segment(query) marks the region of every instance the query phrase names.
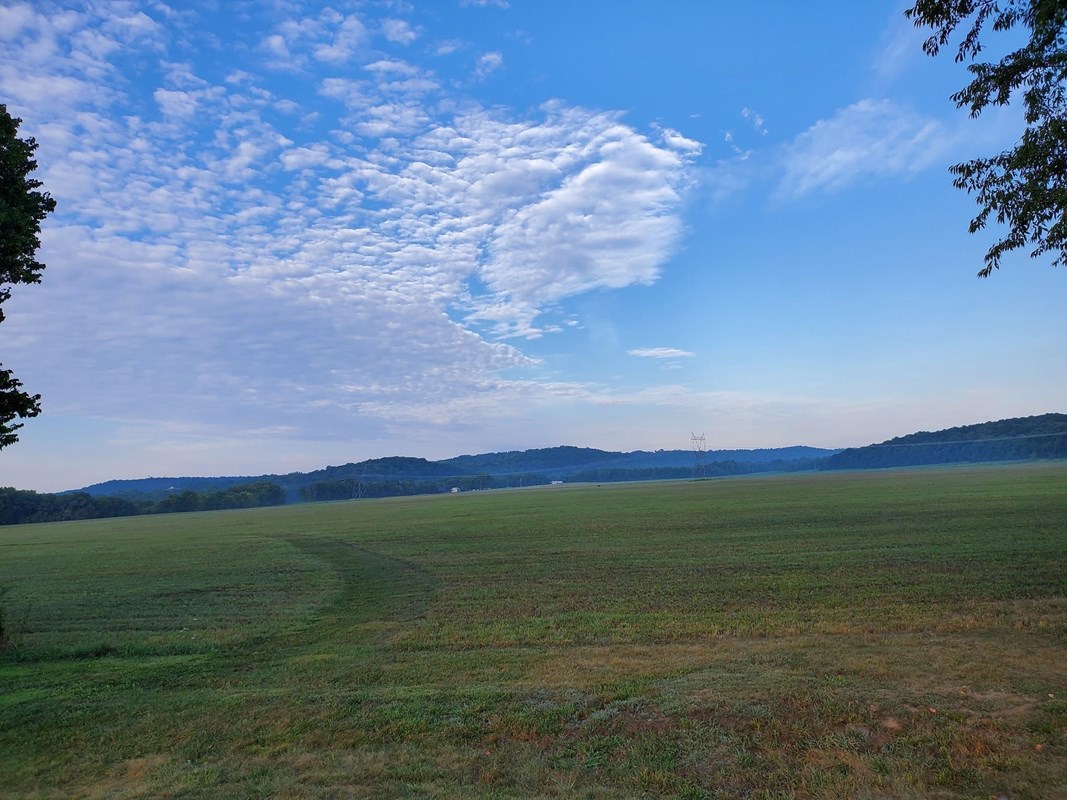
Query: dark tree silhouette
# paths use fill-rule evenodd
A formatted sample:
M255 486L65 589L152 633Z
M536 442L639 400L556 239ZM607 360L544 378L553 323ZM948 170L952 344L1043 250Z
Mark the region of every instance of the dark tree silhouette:
M978 276L985 277L1000 266L1002 255L1018 248L1031 248L1031 257L1053 254L1053 266L1067 265L1067 226L1064 219L1067 202L1067 44L1067 2L1063 0L919 0L904 13L918 27L930 27L934 33L924 42L924 52L935 57L957 28L966 29L954 60L974 62L983 49L981 39L987 26L993 31L1005 31L1022 24L1029 32L1027 44L996 63L977 62L967 65L974 80L951 98L959 108L967 107L975 118L988 106L1007 105L1013 96L1021 92L1026 126L1016 147L990 157L971 160L951 167L954 186L974 194L980 210L969 226L971 234L985 227L990 217L1007 227L1006 235L989 248Z
M0 305L10 298L12 284L39 283L44 265L36 260L41 222L55 207L55 201L48 193L39 191L41 182L28 176L38 167L33 155L38 145L32 137L20 139L17 134L21 119L12 117L8 112L6 105L0 104ZM21 382L0 365L0 449L19 440L16 431L23 426L13 420L37 416L40 412L40 395L32 395L23 390ZM0 323L6 317L0 307Z

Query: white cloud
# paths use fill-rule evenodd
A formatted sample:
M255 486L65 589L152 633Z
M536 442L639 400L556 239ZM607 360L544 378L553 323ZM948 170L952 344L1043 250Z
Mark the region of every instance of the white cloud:
M694 356L695 354L681 349L661 347L653 348L641 348L628 350L627 354L633 356L646 358L663 359L669 359Z
M702 152L703 146L700 142L687 138L677 131L670 128L657 126L661 139L666 146L684 153L695 156L699 155Z
M367 31L360 19L354 16L349 16L342 19L326 41L321 42L314 47L314 54L316 59L335 64L343 63L351 60L356 54L367 38Z
M313 146L292 148L281 155L281 159L285 169L290 170L305 169L322 165L331 159L330 152L326 145L318 144Z
M928 30L916 27L899 9L894 12L883 35L881 46L873 61L873 69L876 76L884 82L894 80L910 66L926 58L922 48L923 43L929 34Z
M11 40L15 39L23 30L31 28L36 19L32 9L28 3L16 3L9 6L0 6L0 38Z
M741 112L742 117L749 121L757 133L761 135L767 135L768 132L765 126L765 122L763 116L747 107L744 107Z
M410 64L398 59L381 59L365 65L362 69L379 74L394 74L406 76L413 76L419 74L419 69Z
M410 44L417 38L418 34L410 25L407 21L399 19L386 19L381 22L382 33L388 41L404 45Z
M952 139L939 122L921 116L890 100L864 99L838 111L832 118L819 121L797 137L786 151L784 163L785 174L779 185L779 193L785 196L799 197L817 190L835 190L867 177L898 175L918 171L942 159Z
M263 50L278 58L287 60L291 58L288 46L284 37L279 34L271 34L263 39L261 46Z
M140 34L154 34L160 31L160 25L142 11L128 14L121 14L121 4L116 4L115 8L117 12L110 20L109 27L120 27L135 35Z
M475 70L475 77L480 80L483 80L498 69L503 65L503 57L501 53L493 51L485 53L478 59Z
M732 131L726 130L724 134L723 138L729 149L738 160L743 161L747 160L752 154L753 150L744 150L735 143L735 138Z
M309 59L333 66L339 66L355 60L362 52L369 40L369 34L361 18L356 15L346 15L328 7L319 13L303 14L298 17L286 19L275 25L273 31L260 40L259 49L268 56L267 65L272 68L290 71L305 69L309 64Z
M451 39L439 43L434 50L434 54L440 56L449 55L459 50L463 47L463 43L456 39Z
M165 117L191 118L196 113L197 105L196 94L191 92L175 91L160 88L156 90L153 96Z
M676 213L685 165L682 155L657 147L610 115L588 115L580 110L548 107L549 117L544 125L528 128L515 137L517 143L528 142L524 159L515 162L511 171L496 169L472 186L475 197L514 210L505 215L489 239L489 259L481 266L480 275L493 294L486 300L476 301L472 319L492 322L499 335L531 336L541 332L534 322L541 308L570 296L598 288L613 288L654 282L665 259L672 253L681 231ZM515 204L516 195L530 198L524 205Z
M31 365L19 375L48 398L50 413L106 416L143 424L187 425L206 436L255 430L331 439L346 436L357 419L361 433L386 438L393 426L417 418L445 427L477 424L501 396L533 398L563 391L533 379L538 363L499 337L558 331L557 304L584 291L652 282L678 243L680 195L699 144L668 128L653 141L611 115L555 103L528 117L513 117L446 92L432 74L387 52L367 52L364 21L332 11L311 19L269 20L248 35L260 48L226 50L224 62L205 68L161 27L122 23L124 51L104 45L91 34L112 29L92 13L51 17L19 5L19 28L41 34L0 42L0 63L23 65L19 76L0 68L0 88L21 87L11 109L32 121L40 144L41 178L60 203L44 234L45 282L24 295L5 326L13 360ZM163 69L155 83L135 86L121 77L118 58L142 59ZM264 90L263 64L287 68L285 94ZM79 41L85 56L77 60L36 57L40 38L52 53ZM317 61L329 65L321 78L311 71Z

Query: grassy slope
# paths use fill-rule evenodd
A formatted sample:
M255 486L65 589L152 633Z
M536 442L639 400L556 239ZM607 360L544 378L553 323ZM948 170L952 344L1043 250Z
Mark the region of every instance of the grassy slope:
M0 581L18 646L0 657L0 798L17 797L808 797L974 797L1049 798L1067 796L1067 625L1067 464L1036 465L543 489L16 527L0 529Z

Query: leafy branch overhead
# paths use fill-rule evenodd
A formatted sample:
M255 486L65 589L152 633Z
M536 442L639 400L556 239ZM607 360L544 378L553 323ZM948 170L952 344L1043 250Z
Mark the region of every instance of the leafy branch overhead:
M19 139L18 128L22 120L11 116L4 105L0 103L0 305L11 297L11 286L16 284L39 283L44 265L35 259L40 243L41 221L55 209L55 200L46 192L40 192L41 182L29 176L38 166L33 157L38 145L32 137ZM40 395L32 395L22 390L22 384L10 371L0 367L0 449L18 440L17 430L22 427L21 423L13 424L14 419L34 417L40 413ZM5 319L0 307L0 323Z
M1067 38L1067 2L1063 0L920 0L904 13L919 27L929 27L934 31L924 44L924 52L935 57L957 29L966 30L954 60L975 62L983 50L982 37L988 25L995 32L1004 32L1020 24L1029 30L1028 42L996 63L978 62L967 65L973 81L951 98L959 108L968 108L975 118L988 106L1005 106L1021 91L1024 106L1025 128L1016 147L990 157L974 159L951 167L954 186L973 194L981 210L969 225L971 234L984 228L991 217L1008 229L1005 235L988 249L979 276L986 277L1000 265L1003 254L1021 248L1030 248L1031 257L1052 253L1054 266L1067 265L1067 125Z

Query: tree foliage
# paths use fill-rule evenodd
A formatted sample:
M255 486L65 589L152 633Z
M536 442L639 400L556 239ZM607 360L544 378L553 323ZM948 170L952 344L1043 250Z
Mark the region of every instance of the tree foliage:
M879 444L845 450L820 462L820 469L878 469L949 463L973 463L1015 460L1054 459L1067 458L1067 414L1052 413L1038 416L1010 419L952 428L934 432L920 432L888 440Z
M203 492L185 491L167 496L158 501L110 496L94 496L85 492L71 492L51 494L5 487L0 488L0 525L77 520L162 513L171 513L274 506L286 503L286 493L283 488L270 482L261 481Z
M951 98L959 108L967 107L974 118L988 106L1004 106L1021 91L1024 108L1025 128L1016 147L996 155L960 163L950 168L954 186L974 194L980 210L969 226L971 234L984 228L991 217L1007 227L1007 234L989 248L979 275L984 278L1000 266L1002 255L1018 248L1031 248L1031 257L1052 253L1054 266L1067 265L1067 226L1064 219L1067 208L1067 44L1067 2L1063 0L919 0L904 14L918 26L934 30L924 44L924 52L935 57L957 29L966 30L954 60L975 62L982 51L982 37L988 25L996 33L1021 25L1030 31L1027 44L996 63L978 62L967 65L973 81Z
M33 155L38 146L34 138L19 139L18 128L22 120L9 115L6 105L0 104L0 305L10 298L12 284L39 283L44 265L36 260L41 222L55 207L55 201L48 193L39 191L41 182L28 176L38 167ZM13 420L37 416L40 412L40 395L32 395L23 390L21 382L0 365L0 449L19 440L16 431L23 426ZM5 319L0 307L0 323Z

